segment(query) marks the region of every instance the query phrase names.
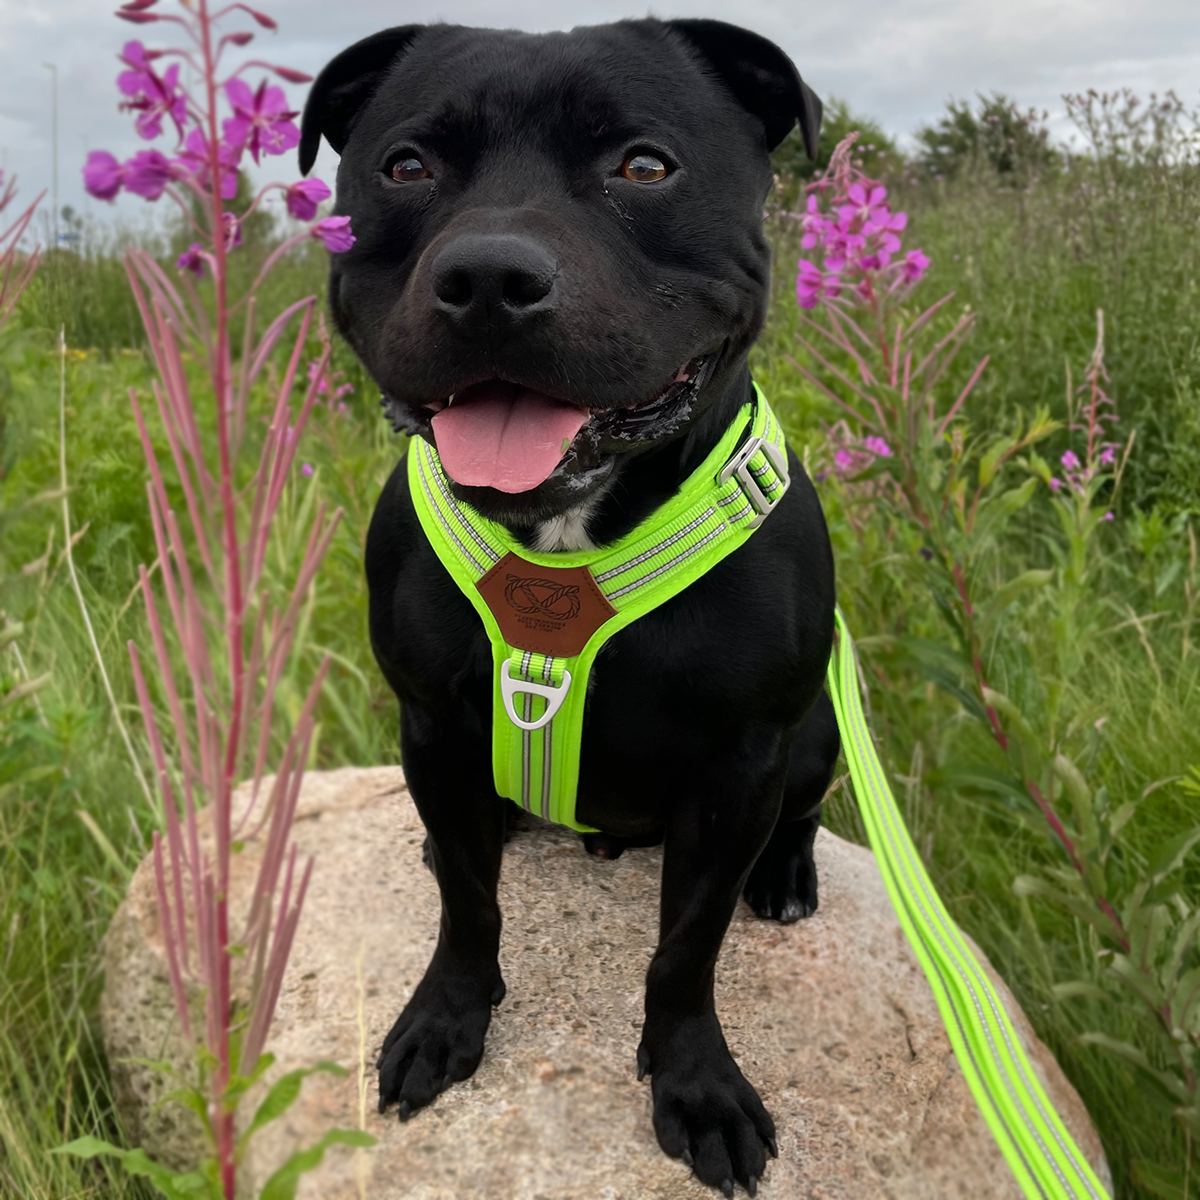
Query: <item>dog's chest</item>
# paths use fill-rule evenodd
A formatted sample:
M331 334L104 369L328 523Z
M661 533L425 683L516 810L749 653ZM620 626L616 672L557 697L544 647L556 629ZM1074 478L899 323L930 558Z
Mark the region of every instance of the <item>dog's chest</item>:
M596 548L588 534L587 523L596 506L597 500L593 499L537 525L534 540L534 549L543 553L552 553L587 550Z

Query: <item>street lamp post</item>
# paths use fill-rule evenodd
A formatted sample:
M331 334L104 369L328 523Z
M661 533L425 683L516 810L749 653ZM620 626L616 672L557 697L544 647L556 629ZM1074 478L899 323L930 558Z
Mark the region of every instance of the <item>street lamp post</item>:
M43 63L42 65L51 72L52 78L51 130L52 154L52 199L53 245L57 250L59 243L58 161L58 123L57 100L57 65L53 63Z

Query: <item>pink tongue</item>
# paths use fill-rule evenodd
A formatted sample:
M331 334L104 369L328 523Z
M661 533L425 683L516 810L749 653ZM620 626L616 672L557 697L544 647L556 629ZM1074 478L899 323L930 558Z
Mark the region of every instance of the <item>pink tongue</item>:
M535 488L549 476L565 454L566 447L590 417L588 411L566 404L538 392L499 381L490 381L472 386L456 396L453 406L440 411L431 419L439 456L447 473L461 485L490 487L508 493L521 493Z

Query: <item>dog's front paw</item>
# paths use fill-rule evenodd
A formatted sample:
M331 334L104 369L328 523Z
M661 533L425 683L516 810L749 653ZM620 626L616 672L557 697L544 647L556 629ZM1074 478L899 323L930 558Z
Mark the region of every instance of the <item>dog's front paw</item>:
M383 1113L391 1104L398 1104L400 1120L407 1120L411 1113L429 1103L453 1083L468 1079L480 1065L493 1005L501 1003L504 993L503 981L494 984L490 993L473 981L436 976L431 969L387 1035L376 1065L379 1072L379 1113Z
M652 1074L653 1120L660 1147L670 1156L684 1159L703 1183L720 1189L726 1197L733 1197L735 1180L753 1197L766 1165L766 1151L777 1157L774 1123L756 1092L731 1057L715 1018L684 1023L667 1039L652 1045L645 1034L638 1050L639 1075Z

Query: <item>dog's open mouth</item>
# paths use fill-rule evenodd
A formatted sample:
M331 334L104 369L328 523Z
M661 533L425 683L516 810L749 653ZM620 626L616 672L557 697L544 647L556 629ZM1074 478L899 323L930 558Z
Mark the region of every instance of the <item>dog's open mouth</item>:
M574 446L594 448L601 439L643 440L683 418L690 410L692 397L708 376L714 356L706 355L687 361L657 393L633 405L602 409L584 408L520 385L497 379L478 382L428 406L433 412L431 423L442 465L453 480L464 486L489 487L509 494L529 491L541 484L557 469Z

